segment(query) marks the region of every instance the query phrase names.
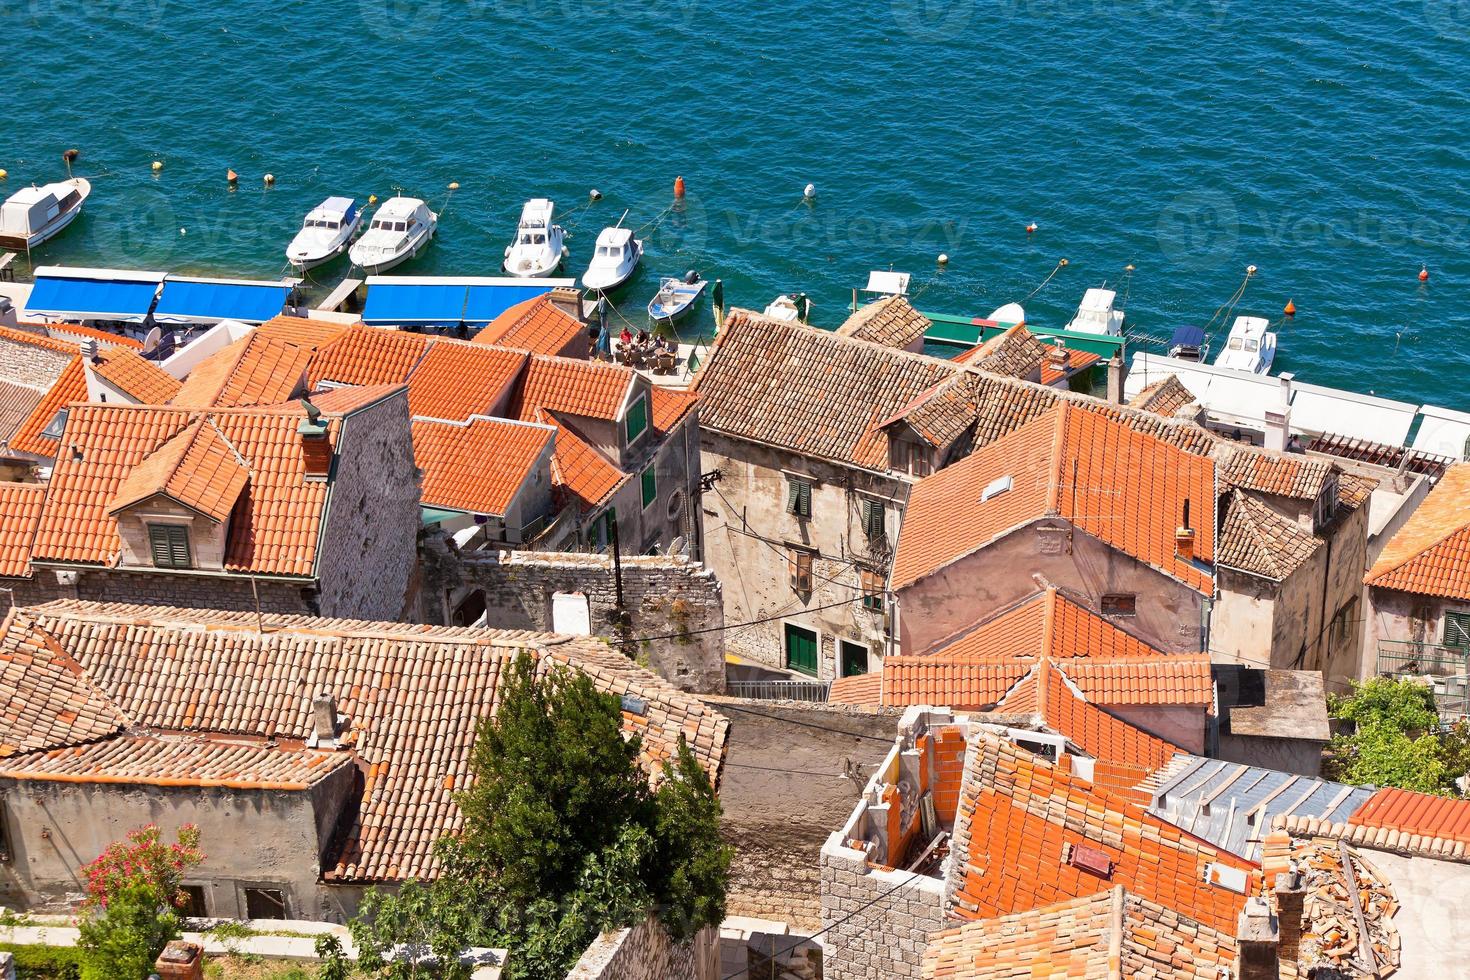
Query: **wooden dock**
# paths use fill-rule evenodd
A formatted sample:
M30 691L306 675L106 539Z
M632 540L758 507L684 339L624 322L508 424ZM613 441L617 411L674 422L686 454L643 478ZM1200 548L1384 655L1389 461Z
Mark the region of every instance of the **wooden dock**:
M363 280L349 278L343 280L315 309L321 311L335 312L340 309L363 284Z

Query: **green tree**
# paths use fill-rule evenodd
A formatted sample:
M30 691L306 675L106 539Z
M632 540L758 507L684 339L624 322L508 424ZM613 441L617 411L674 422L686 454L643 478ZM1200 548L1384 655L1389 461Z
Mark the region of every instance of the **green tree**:
M1347 783L1389 786L1435 794L1453 794L1455 778L1463 774L1470 759L1463 728L1441 734L1433 692L1424 684L1411 679L1378 678L1355 684L1350 694L1333 699L1330 706L1332 717L1354 723L1354 732L1333 737L1327 771L1331 777Z
M351 927L366 966L395 980L431 976L463 978L469 971L458 964L458 953L470 945L511 949L508 978L559 980L599 932L629 925L656 911L672 934L682 937L723 918L730 849L719 836L719 806L709 779L682 740L676 758L664 764L656 792L639 763L642 740L623 736L619 698L598 692L587 675L555 666L538 677L534 659L522 654L507 673L497 714L480 722L471 761L473 784L456 798L464 819L461 832L437 842L440 876L429 882L407 882L395 893L370 891ZM388 950L406 948L410 954L387 962Z
M190 824L180 829L176 843L165 845L156 826L150 825L128 833L126 839L109 845L101 855L82 869L87 882L87 898L82 902L79 924L82 980L140 980L150 974L153 963L169 941L180 937L182 922L179 911L185 899L181 883L188 869L203 861L198 830Z

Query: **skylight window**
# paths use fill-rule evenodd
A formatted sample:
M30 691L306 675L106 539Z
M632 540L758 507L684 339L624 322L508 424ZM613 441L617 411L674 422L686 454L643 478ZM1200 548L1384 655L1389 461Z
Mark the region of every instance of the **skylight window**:
M986 502L995 497L1012 489L1013 482L1011 475L1005 475L991 481L982 492L981 503Z

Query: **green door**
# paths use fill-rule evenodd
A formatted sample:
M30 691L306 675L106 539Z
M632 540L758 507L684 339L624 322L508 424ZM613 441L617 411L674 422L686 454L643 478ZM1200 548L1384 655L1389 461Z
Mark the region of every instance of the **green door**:
M785 649L788 668L815 676L818 672L817 663L817 634L813 631L790 624L785 624Z
M847 641L841 641L841 676L845 677L868 673L868 651L865 646Z

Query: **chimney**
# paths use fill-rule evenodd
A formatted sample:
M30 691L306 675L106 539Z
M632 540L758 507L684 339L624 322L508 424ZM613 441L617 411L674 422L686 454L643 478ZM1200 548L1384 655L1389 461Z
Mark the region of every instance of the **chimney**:
M1279 980L1279 939L1277 922L1266 899L1253 897L1247 900L1239 919L1238 932L1239 952L1235 980Z
M1045 358L1049 364L1056 368L1065 370L1071 363L1070 350L1060 342L1055 345L1047 347Z
M316 747L330 749L337 748L336 738L338 731L338 717L334 697L328 692L324 692L313 698L313 739Z
M1291 963L1298 961L1303 924L1305 885L1301 871L1294 866L1288 873L1278 875L1275 890L1277 902L1280 943L1279 955L1282 962Z
M1264 443L1266 450L1285 451L1289 442L1293 373L1284 371L1279 377L1281 398L1279 407L1265 409L1265 432Z
M1183 505L1182 522L1176 529L1175 541L1176 545L1176 554L1179 559L1188 562L1193 561L1195 553L1195 532L1190 525L1190 501L1186 498Z
M175 940L169 942L154 964L154 973L162 980L203 980L203 948L199 945L181 940Z
M297 432L300 439L305 469L305 476L308 481L325 481L329 476L333 453L328 434L328 426L320 411L306 397L301 400L307 415L298 426Z
M558 287L551 290L548 296L551 305L581 322L585 322L582 306L581 295L577 290L563 287Z
M1107 362L1107 401L1117 404L1124 403L1124 391L1127 373L1126 365L1120 354L1116 354Z
M100 362L100 349L98 340L90 338L82 342L81 351L85 358L89 363L96 364Z

